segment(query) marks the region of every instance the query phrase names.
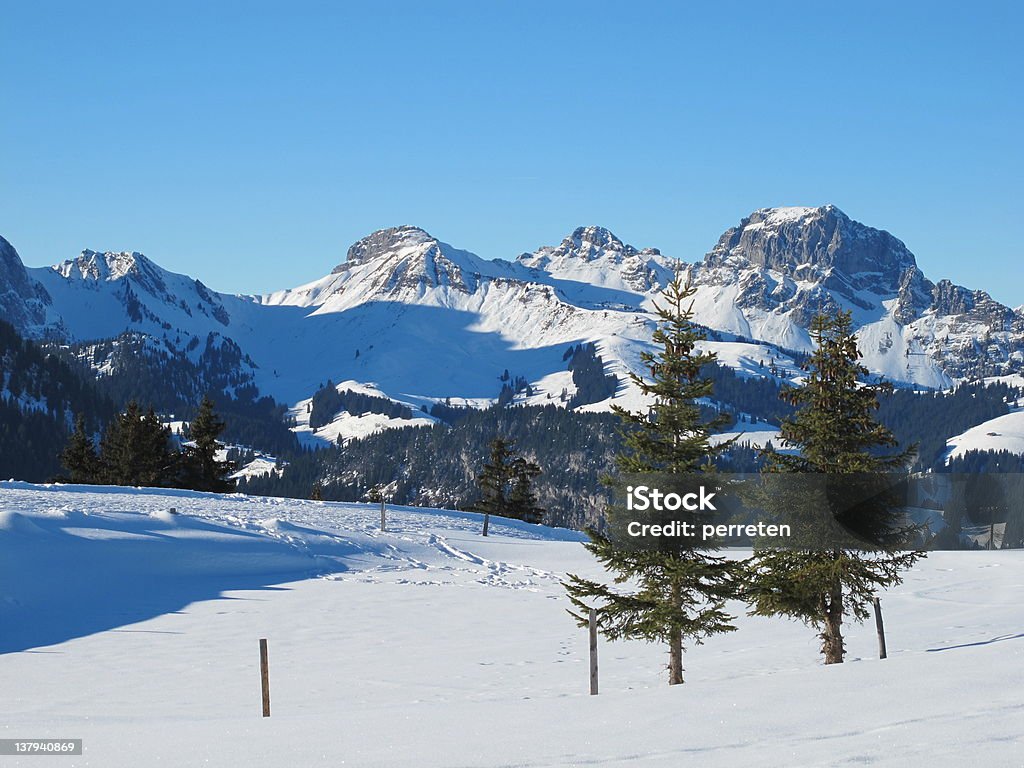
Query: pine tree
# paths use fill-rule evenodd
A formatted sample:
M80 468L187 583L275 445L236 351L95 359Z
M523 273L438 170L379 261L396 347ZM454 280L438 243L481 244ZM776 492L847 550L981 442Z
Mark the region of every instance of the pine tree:
M212 399L204 396L195 419L190 423L189 434L192 443L184 447L181 458L182 471L180 481L181 486L196 490L223 493L233 492L236 482L228 477L237 468L233 462L217 460L217 453L223 448L217 440L226 427L225 422L216 415Z
M570 612L581 626L586 624L590 607L597 607L601 632L610 639L637 638L669 644L669 685L683 683L682 658L686 639L700 645L705 637L735 630L724 608L725 601L734 595L737 565L715 554L712 545L635 551L618 545L602 533L589 529L590 542L584 546L613 574L616 588L570 574L565 589L578 612ZM712 457L728 448L729 442L712 445L709 435L728 420L722 416L704 422L697 400L712 395L711 380L702 377L702 368L715 362L715 354L696 351L696 343L704 338L693 323L692 302L687 301L696 291L677 276L662 293L665 306L655 305L660 321L652 340L661 347L657 354L643 352L642 359L649 372L650 380L631 373L632 382L653 402L649 412L631 412L613 405L623 423L625 448L615 462L620 473L661 473L679 475L713 471ZM626 513L611 506L608 511L609 518Z
M62 466L69 472L69 480L73 483L88 484L98 482L100 466L93 438L86 433L85 420L81 414L76 419L74 431L70 437L61 455Z
M881 451L898 446L891 432L875 420L879 392L887 387L863 382L869 371L862 365L850 313L814 317L810 330L816 348L805 366L806 383L783 394L798 410L781 424L780 439L799 452L785 455L770 447L763 453L768 465L758 500L768 515L788 516L805 540L786 550L758 549L750 565L748 595L754 615L784 615L800 619L819 631L826 664L842 663L845 651L842 630L844 615L862 621L867 618L875 591L901 583L901 571L911 566L924 553L907 549L915 530L905 525L898 497L886 490L888 481L882 473L900 471L912 456L913 448L886 455ZM814 481L783 477L781 473L813 473L824 478L817 492ZM852 503L856 496L870 499L870 503Z

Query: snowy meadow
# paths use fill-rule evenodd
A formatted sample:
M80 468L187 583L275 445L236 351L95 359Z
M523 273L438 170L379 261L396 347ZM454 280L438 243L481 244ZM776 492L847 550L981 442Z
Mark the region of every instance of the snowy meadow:
M600 695L588 695L588 635L569 618L562 580L566 573L602 574L575 532L495 519L485 540L476 514L417 508L389 507L386 532L381 532L378 506L161 490L34 485L0 483L0 739L82 738L83 756L2 757L2 765L133 766L508 766L653 766L1024 765L1024 551L935 552L908 573L903 585L882 595L890 658L878 661L874 626L848 626L848 663L823 667L814 631L795 622L746 616L737 604L739 631L686 650L686 684L667 687L664 647L638 642L600 642ZM258 639L268 639L272 717L261 717Z

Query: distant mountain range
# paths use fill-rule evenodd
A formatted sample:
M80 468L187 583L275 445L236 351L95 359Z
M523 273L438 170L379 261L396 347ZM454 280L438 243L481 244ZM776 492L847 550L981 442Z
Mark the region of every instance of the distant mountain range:
M892 235L854 221L832 205L815 208L769 208L756 211L724 233L700 263L684 265L652 248L635 249L601 227L577 228L558 245L491 262L442 242L417 227L405 226L377 231L352 245L345 260L316 282L262 296L229 295L212 291L198 279L168 272L137 252L84 252L51 268L26 268L13 247L0 237L0 315L26 336L69 344L101 375L118 340L128 338L170 361L188 359L199 371L214 358L233 360L232 387L251 385L292 408L301 431L309 399L326 382L410 404L419 419L434 420L422 410L438 403L484 405L496 400L505 388L516 402L568 403L580 384L566 365L570 347L592 342L606 374L618 378L608 398L578 406L584 410L606 410L612 401L634 408L640 399L625 374L640 370L640 352L650 348L657 294L680 268L696 287L695 318L709 329L708 346L741 375L794 379L799 355L811 349L807 326L816 312L852 309L866 366L900 385L945 389L959 381L1024 372L1024 313L995 302L987 293L927 278L906 246ZM341 427L317 435L328 440L347 435Z

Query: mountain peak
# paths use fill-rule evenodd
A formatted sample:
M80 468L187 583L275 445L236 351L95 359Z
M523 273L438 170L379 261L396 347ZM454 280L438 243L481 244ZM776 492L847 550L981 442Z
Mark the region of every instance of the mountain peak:
M410 225L402 225L378 230L357 241L348 250L345 262L332 270L332 274L337 274L352 266L364 263L386 254L404 248L414 247L427 243L433 243L437 240L421 228Z
M155 266L142 253L134 251L112 252L114 251L99 252L84 248L76 259L67 260L54 266L54 270L67 279L77 279L97 281L108 281L117 280L129 275L136 275L143 271L151 272Z
M896 285L907 270L916 269L916 260L904 243L885 231L872 228L853 220L833 204L817 207L780 207L759 209L741 220L740 224L726 231L715 246L705 257L705 265L712 267L745 265L769 269L794 277L824 275L837 271L845 275L873 274L881 277L881 282Z
M577 228L567 237L563 239L562 246L576 250L590 250L585 247L589 246L593 249L608 249L620 251L626 247L621 240L606 228L598 226L583 226Z

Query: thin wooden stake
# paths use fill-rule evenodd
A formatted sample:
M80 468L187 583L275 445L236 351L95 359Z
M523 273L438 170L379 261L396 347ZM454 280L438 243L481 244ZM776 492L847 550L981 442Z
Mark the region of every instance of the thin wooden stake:
M597 612L595 608L591 608L589 612L589 638L590 660L590 695L598 695L598 644L597 646L598 637Z
M883 659L887 658L886 644L883 621L879 597L875 596L873 599L874 612L878 641L879 655L879 659Z
M489 522L489 514L485 512L484 517L482 534L484 537L488 536Z
M382 495L381 501L380 520L380 528L381 532L386 532L386 510L385 501Z
M268 648L267 639L259 639L260 651L261 674L262 704L263 717L270 717L271 712L270 707L269 674Z

